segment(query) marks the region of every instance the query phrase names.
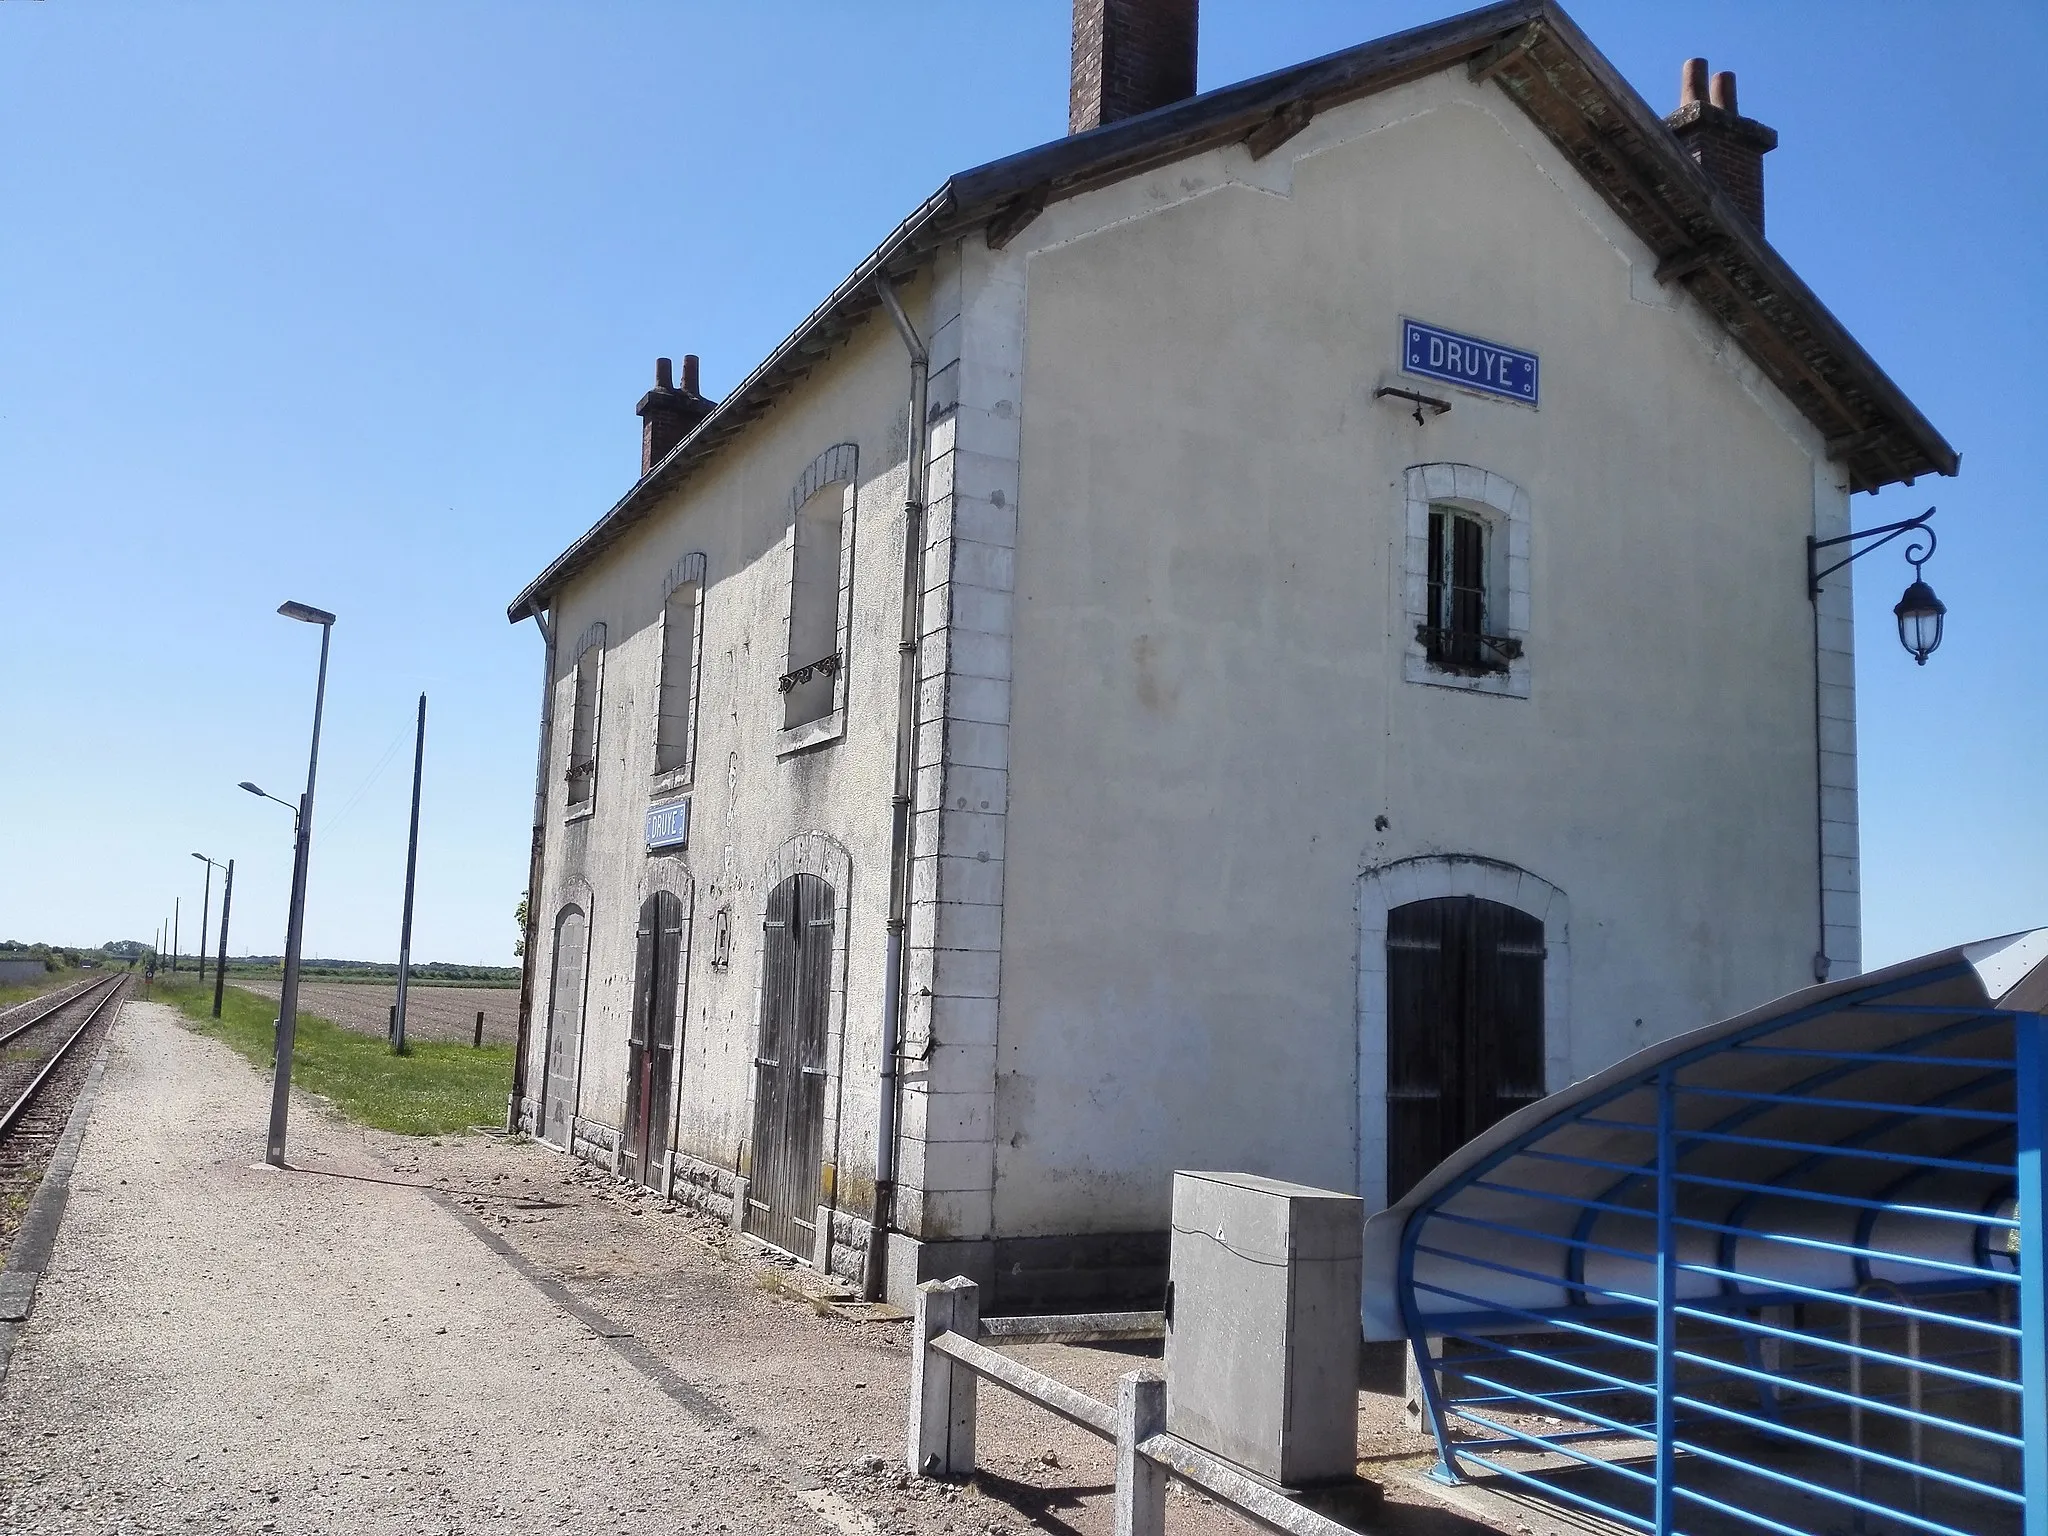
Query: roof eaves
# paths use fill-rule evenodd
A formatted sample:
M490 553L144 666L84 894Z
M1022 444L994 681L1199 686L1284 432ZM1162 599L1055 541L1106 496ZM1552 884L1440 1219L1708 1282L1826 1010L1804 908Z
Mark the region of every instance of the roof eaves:
M961 173L953 178L963 222L985 218L1014 198L1042 190L1063 198L1246 135L1285 109L1304 102L1317 110L1431 74L1469 57L1555 9L1547 0L1505 0L1499 3L1379 39L1038 146Z
M882 276L894 277L921 258L930 242L926 240L955 201L950 180L906 219L732 391L583 534L551 562L507 607L508 622L516 624L544 609L553 591L648 512L658 494L675 484L765 407L778 376L808 371L816 352L814 337L836 319L850 323L878 303L871 285Z
M1748 353L1830 439L1830 449L1854 436L1876 434L1874 445L1849 455L1853 488L1868 489L1923 473L1956 474L1960 459L1953 448L1698 164L1686 154L1663 120L1556 4L1546 2L1541 24L1546 36L1493 76L1665 261L1689 257L1682 281L1726 326ZM1622 121L1601 126L1564 84L1553 78L1559 49ZM1580 116L1592 139L1571 143L1528 95L1531 88L1552 92ZM1676 246L1661 242L1657 222L1679 237ZM1657 209L1630 207L1631 202L1662 203ZM1613 163L1606 175L1596 162L1603 158ZM1758 319L1772 335L1758 334Z
M507 615L515 623L544 607L549 594L646 511L654 498L741 429L811 365L820 333L875 306L871 285L878 274L898 275L943 239L984 224L1021 228L1037 207L1252 134L1290 111L1298 124L1315 111L1417 79L1493 50L1484 72L1506 90L1666 264L1684 265L1682 280L1848 462L1852 489L1869 489L1924 473L1956 474L1960 459L1951 446L1677 142L1667 126L1553 0L1506 0L1026 150L959 173L910 216L691 433L513 601ZM1576 94L1551 76L1576 70L1585 89ZM1577 140L1562 128L1561 115L1583 131ZM1554 98L1549 116L1531 94Z

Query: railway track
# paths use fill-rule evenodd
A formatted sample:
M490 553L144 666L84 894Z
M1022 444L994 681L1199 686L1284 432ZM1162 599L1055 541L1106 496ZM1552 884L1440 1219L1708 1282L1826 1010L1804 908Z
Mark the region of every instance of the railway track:
M37 999L0 1014L0 1246L9 1239L66 1124L90 1066L91 1047L110 1027L128 978L122 974L89 982L49 998Z
M56 992L37 997L0 1010L0 1033L27 1022L31 1022L53 1011L95 987L104 986L119 977L108 976L73 984Z

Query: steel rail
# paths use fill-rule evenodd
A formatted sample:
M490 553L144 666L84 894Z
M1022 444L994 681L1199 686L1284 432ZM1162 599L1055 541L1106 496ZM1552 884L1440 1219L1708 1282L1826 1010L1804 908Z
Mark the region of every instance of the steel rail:
M0 1138L9 1135L47 1081L64 1061L110 1002L120 995L119 981L126 978L117 978L115 987L103 996L79 1026L43 1066L15 1102L0 1114Z
M0 1048L31 1028L49 1018L66 1006L87 996L93 988L123 981L126 976L111 976L89 981L52 998L32 999L18 1006L22 1008L32 1007L38 1002L48 1002L49 1006L0 1035ZM0 1015L0 1023L7 1022L4 1015Z

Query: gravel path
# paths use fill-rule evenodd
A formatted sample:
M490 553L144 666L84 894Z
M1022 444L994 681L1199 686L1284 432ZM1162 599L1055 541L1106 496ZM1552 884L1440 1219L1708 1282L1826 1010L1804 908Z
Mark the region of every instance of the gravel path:
M515 988L478 988L409 985L406 1029L410 1039L471 1041L477 1012L485 1013L484 1040L489 1044L512 1044L516 1037L519 991ZM300 1008L343 1027L384 1038L388 1033L389 1010L395 1005L395 983L301 982ZM281 980L236 980L231 975L229 983L276 1001L281 994Z
M901 1472L908 1327L821 1316L771 1259L717 1227L532 1145L476 1135L429 1142L361 1130L295 1099L291 1172L260 1167L268 1080L216 1043L188 1033L161 1004L124 1007L54 1257L0 1392L0 1531L154 1533L208 1531L470 1536L546 1532L771 1532L983 1536L1110 1531L1111 1449L994 1389L983 1389L981 1475L965 1488L912 1481ZM1120 1350L1036 1346L1032 1363L1101 1396L1139 1360ZM1490 1529L1396 1486L1385 1529L1409 1536L1481 1536ZM1177 1491L1168 1528L1193 1536L1247 1529L1215 1506ZM1422 1456L1412 1437L1381 1452L1405 1464Z

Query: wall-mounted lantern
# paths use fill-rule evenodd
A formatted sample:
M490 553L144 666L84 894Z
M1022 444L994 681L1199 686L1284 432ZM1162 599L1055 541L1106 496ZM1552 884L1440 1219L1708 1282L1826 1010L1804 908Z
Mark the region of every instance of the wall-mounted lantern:
M1907 545L1904 558L1914 567L1914 578L1894 609L1901 644L1921 666L1941 642L1946 608L1923 578L1921 569L1937 547L1937 538L1929 523L1937 509L1932 507L1917 517L1824 540L1808 538L1809 596L1817 599L1822 579L1877 548L1911 531L1925 536ZM1823 569L1817 568L1817 552L1830 547L1872 538L1877 540Z

